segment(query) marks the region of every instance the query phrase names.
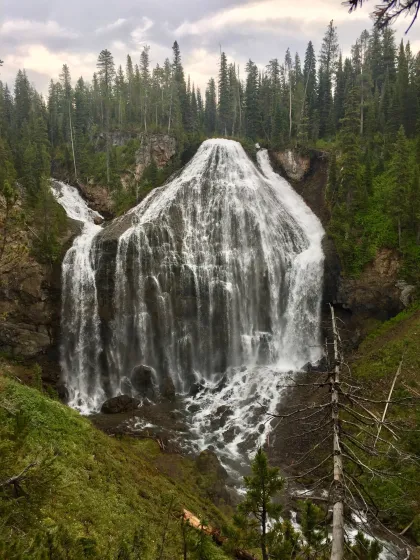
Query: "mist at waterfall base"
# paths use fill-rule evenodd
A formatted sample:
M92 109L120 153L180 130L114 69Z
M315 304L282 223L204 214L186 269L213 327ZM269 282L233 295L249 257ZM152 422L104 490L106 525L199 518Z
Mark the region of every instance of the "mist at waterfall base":
M273 171L266 150L258 150L256 164L248 157L240 144L229 140L206 140L184 169L162 187L154 189L137 207L102 228L94 224L95 218L82 199L73 195L72 187L61 185L61 197L57 198L70 217L84 221L84 229L64 258L62 273L62 330L61 363L70 398L69 404L84 413L98 411L105 399L122 393L136 395L132 376L140 364L152 367L157 392L170 377L182 400L188 422L198 448L214 446L223 459L238 457L265 441L270 424L265 413L276 411L288 373L320 360L322 353L320 338L320 312L323 276L322 225L289 183Z

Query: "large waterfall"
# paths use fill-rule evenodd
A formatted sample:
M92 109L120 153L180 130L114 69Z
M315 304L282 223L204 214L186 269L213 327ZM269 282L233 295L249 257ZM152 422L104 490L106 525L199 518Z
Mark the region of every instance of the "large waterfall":
M218 139L205 141L189 164L165 185L152 191L147 198L124 216L101 228L88 219L83 232L66 255L63 266L62 347L62 366L72 405L83 411L96 410L107 397L135 391L132 384L137 365L146 365L152 368L157 391L170 376L178 393L187 393L197 381L204 386L195 398L202 406L195 416L194 427L198 434L204 434L212 416L222 406L231 408L228 424L233 428L233 442L238 443L237 431L252 417L252 407L263 401L272 409L277 405L279 392L276 387L282 372L295 371L321 358L320 331L320 309L323 277L322 226L303 201L286 181L273 171L266 150L257 151L257 163L252 162L238 142ZM216 392L207 389L219 385Z

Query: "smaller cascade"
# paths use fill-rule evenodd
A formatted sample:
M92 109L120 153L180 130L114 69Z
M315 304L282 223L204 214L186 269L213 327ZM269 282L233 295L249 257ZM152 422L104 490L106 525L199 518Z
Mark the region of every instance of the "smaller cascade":
M103 222L103 217L97 212L89 208L76 188L62 182L52 181L51 189L56 200L64 209L68 217L83 224L82 231L66 254L62 266L62 313L61 332L62 344L60 349L63 378L69 392L69 405L85 413L98 408L106 398L100 384L100 370L99 363L101 348L100 326L95 278L95 260L94 237L102 229L98 222ZM78 376L72 375L74 371L81 372Z

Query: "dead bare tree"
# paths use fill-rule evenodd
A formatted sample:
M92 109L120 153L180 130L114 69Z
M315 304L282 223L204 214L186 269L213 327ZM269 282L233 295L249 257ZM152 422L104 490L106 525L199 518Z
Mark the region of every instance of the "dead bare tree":
M29 470L38 465L36 462L31 462L18 474L11 477L1 482L0 483L0 488L13 487L15 498L25 494L24 490L22 488L22 484L27 476Z
M368 478L396 482L402 478L400 468L407 464L420 466L420 458L405 451L398 442L400 426L387 415L391 405L414 406L419 398L406 391L407 396L391 399L396 383L401 374L403 363L403 356L386 399L370 398L367 389L353 379L350 368L344 359L341 339L334 308L330 304L332 341L326 341L327 368L318 380L301 383L290 377L282 387L311 387L316 391L323 390L319 397L311 403L294 406L283 413L268 414L268 418L279 418L279 423L292 421L300 430L291 437L298 438L309 436L317 441L292 466L299 474L286 477L290 483L306 482L305 494L312 499L315 492L328 489L328 496L318 498L326 501L332 509L331 560L343 560L346 546L345 512L352 512L364 532L372 535L372 526L377 525L405 548L409 545L398 533L393 531L381 521L381 508L369 489ZM309 463L310 467L303 473L299 467ZM312 466L310 460L317 454L316 464ZM313 483L307 484L308 477L316 478ZM328 442L332 442L332 450L328 452ZM406 480L415 484L415 480ZM332 361L328 358L332 353Z

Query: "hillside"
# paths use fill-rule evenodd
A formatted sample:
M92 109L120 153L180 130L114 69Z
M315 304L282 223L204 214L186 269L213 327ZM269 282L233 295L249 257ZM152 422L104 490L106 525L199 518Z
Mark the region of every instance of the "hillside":
M9 559L38 558L70 559L93 558L162 558L171 559L181 557L182 543L180 512L185 507L199 517L220 526L226 521L225 515L210 502L207 493L213 479L209 474L201 475L194 461L177 455L163 454L155 441L111 438L96 429L75 411L12 378L21 368L0 363L0 453L1 457L0 476L2 483L0 542L0 557ZM209 558L225 558L224 554L208 541ZM25 471L19 484L5 486L4 481Z
M364 384L371 399L386 400L401 361L401 367L391 399L401 403L389 405L386 419L394 422L399 426L398 445L400 449L418 456L420 449L420 440L418 432L420 417L418 402L420 395L420 311L418 307L405 311L383 324L368 336L360 346L351 365L354 378ZM420 544L420 515L418 514L420 501L419 468L409 463L405 464L394 457L387 466L398 476L374 483L370 481L369 488L377 503L387 511L383 520L402 530L415 519L408 533ZM377 405L377 414L382 415L384 405ZM417 479L417 485L411 482ZM394 504L389 508L390 503Z

